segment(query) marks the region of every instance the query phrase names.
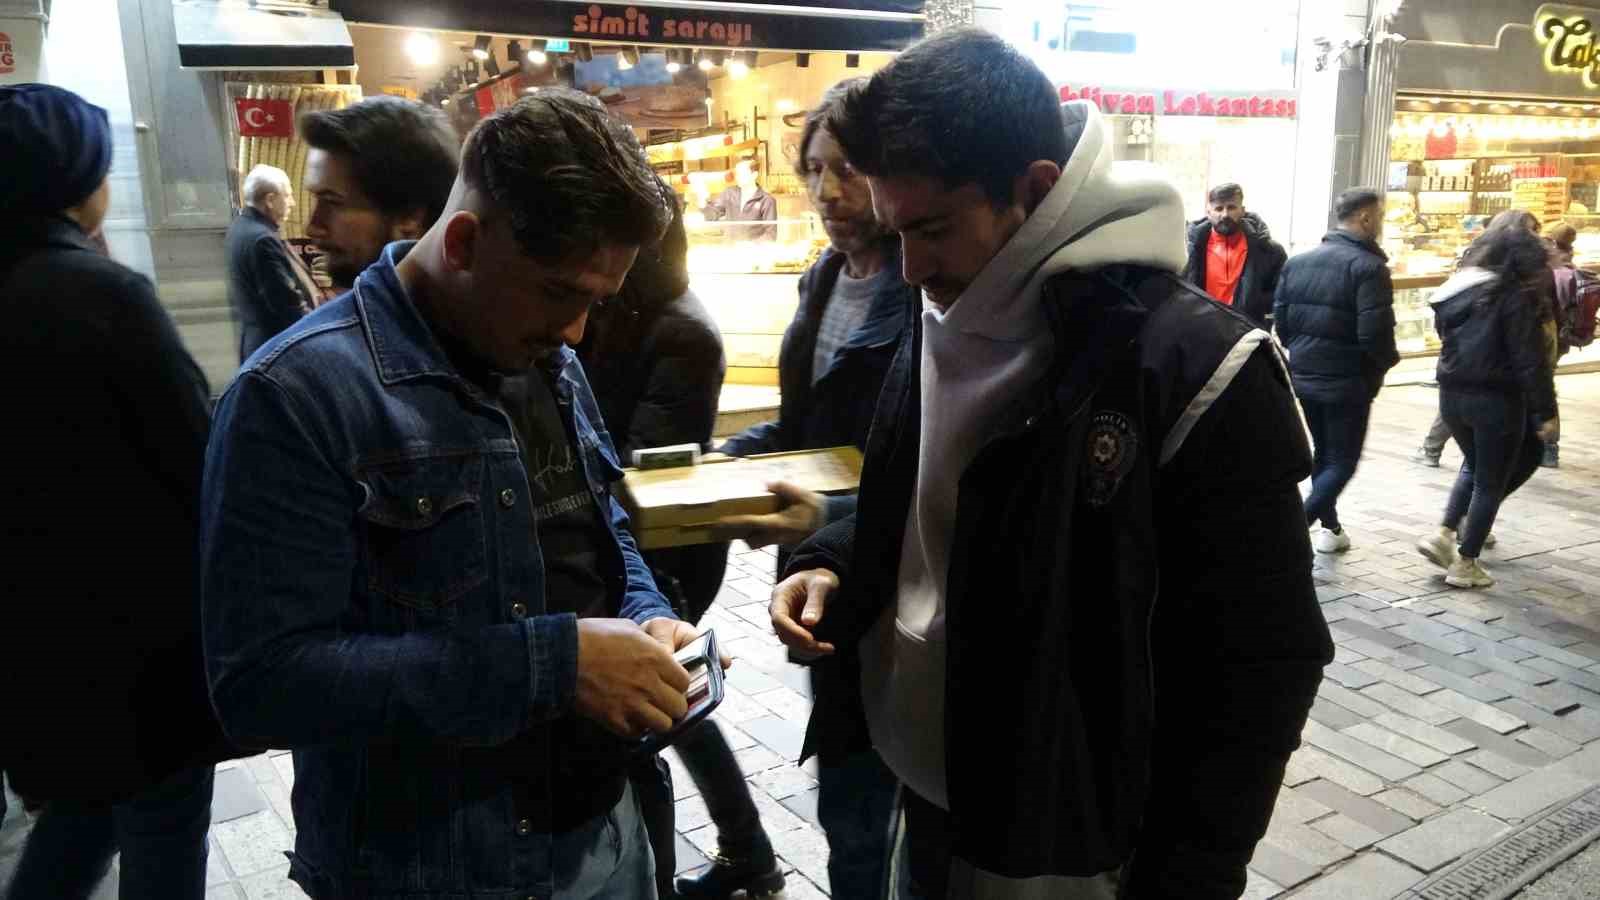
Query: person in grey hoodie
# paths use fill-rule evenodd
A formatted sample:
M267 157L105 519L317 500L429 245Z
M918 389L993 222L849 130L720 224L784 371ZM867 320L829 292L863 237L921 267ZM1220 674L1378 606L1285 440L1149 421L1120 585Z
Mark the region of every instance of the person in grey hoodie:
M813 708L807 752L873 745L902 783L904 897L943 898L1237 898L1332 648L1311 581L1311 553L1298 484L1310 471L1309 452L1282 358L1268 334L1183 281L1184 229L1178 192L1151 166L1113 162L1114 135L1091 103L1060 103L1048 77L1002 38L978 29L954 29L919 43L848 94L827 123L853 167L867 175L879 221L900 234L905 279L923 290L923 309L887 374L869 435L856 513L824 528L797 549L769 609L779 638L797 655L832 657L846 688Z

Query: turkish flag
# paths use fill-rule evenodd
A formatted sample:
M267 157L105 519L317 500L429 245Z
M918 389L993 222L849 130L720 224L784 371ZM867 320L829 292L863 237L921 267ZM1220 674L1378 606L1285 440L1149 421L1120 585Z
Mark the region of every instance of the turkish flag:
M238 126L241 137L292 137L294 133L293 122L293 111L290 102L285 100L247 99L235 99Z

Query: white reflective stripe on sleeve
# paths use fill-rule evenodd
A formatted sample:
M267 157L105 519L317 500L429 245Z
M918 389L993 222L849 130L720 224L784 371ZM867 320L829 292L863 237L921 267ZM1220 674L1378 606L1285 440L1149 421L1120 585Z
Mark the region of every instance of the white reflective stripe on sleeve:
M1254 329L1242 336L1224 358L1207 382L1189 404L1167 435L1159 460L1159 465L1165 465L1176 455L1195 425L1227 388L1257 348L1264 342L1273 347L1273 356L1287 374L1287 366L1275 341L1269 333L1260 329Z

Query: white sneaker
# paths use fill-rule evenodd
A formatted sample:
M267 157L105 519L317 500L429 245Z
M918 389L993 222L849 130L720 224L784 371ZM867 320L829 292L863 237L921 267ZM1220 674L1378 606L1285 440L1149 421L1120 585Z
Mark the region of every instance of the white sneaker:
M1312 544L1315 551L1324 554L1333 554L1345 552L1351 548L1351 541L1344 531L1336 532L1326 528L1319 527L1312 535Z
M1459 557L1454 565L1450 567L1445 577L1446 583L1454 587L1470 589L1492 587L1496 581L1481 565L1478 560L1467 557Z
M1442 568L1451 569L1459 559L1456 540L1456 533L1450 529L1441 527L1438 532L1419 539L1415 546L1422 556Z

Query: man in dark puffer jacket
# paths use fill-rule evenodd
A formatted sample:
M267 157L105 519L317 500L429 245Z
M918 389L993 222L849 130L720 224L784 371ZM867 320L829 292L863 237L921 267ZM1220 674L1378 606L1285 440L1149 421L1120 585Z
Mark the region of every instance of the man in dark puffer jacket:
M1338 522L1336 500L1354 474L1364 445L1371 404L1382 385L1384 374L1400 360L1395 344L1392 286L1384 252L1375 244L1382 226L1382 198L1375 190L1358 188L1341 193L1334 205L1339 224L1316 249L1293 258L1284 267L1277 294L1274 316L1279 337L1288 349L1295 387L1312 433L1315 450L1312 491L1306 502L1307 523L1322 526L1312 538L1317 552L1334 553L1349 549L1350 541Z
M1243 189L1238 184L1228 183L1212 188L1207 197L1207 217L1190 224L1188 232L1188 260L1184 272L1184 278L1221 302L1242 312L1262 328L1269 328L1274 306L1274 296L1287 255L1283 247L1272 239L1266 223L1258 216L1245 210Z

